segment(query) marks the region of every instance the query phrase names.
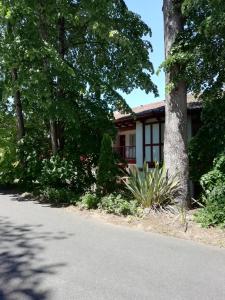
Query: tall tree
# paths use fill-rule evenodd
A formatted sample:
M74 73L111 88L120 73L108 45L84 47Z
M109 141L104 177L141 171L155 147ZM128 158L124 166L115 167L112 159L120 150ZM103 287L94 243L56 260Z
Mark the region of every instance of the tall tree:
M202 175L212 168L214 158L223 151L225 146L224 130L224 117L223 112L225 108L225 95L224 91L225 75L225 59L224 61L225 45L224 39L225 33L225 24L224 20L225 2L222 0L182 0L182 14L184 18L184 30L181 31L173 47L173 51L168 62L168 67L175 65L180 65L184 66L179 77L186 81L189 92L193 93L202 103L202 126L196 136L192 140L189 147L190 167L190 173L191 177L194 181L198 181Z
M13 68L12 71L12 80L14 88L14 97L13 95L15 111L16 116L17 128L17 136L18 140L21 140L25 135L25 130L24 119L23 110L22 106L21 95L18 83L18 72L17 68Z
M190 206L189 195L188 180L189 180L187 144L187 90L185 81L178 77L182 70L182 64L174 64L166 70L166 97L165 120L165 130L164 153L164 157L165 165L168 171L168 175L175 176L175 175L179 177L181 190L178 196L178 200L182 206ZM182 0L164 0L163 8L164 18L165 44L165 51L166 59L168 60L173 51L173 47L179 34L183 31L183 19L181 11Z
M49 45L54 39L54 34L53 37L48 36L55 33L49 28L51 28L51 22L54 22L54 19L52 19L52 13L55 11L50 8L54 4L50 2L48 3L41 0L37 5L36 10L39 17L39 23L38 21L39 26L40 40L40 45ZM53 77L50 68L51 62L48 53L43 53L42 60L43 58L43 66L44 66L43 70L47 79L47 89L51 98L49 100L53 107L55 102L53 91ZM49 124L51 143L51 147L53 155L57 155L59 148L59 144L57 130L57 122L53 112L53 117L50 113L49 120Z
M224 129L225 123L224 119L225 101L224 85L225 83L225 58L225 24L224 20L225 16L225 0L184 0L182 6L182 10L185 20L185 28L181 35L174 51L174 56L176 56L179 63L186 64L186 68L182 75L188 84L189 91L196 94L202 102L202 127L191 142L190 149L190 167L191 175L194 180L199 180L201 176L212 168L215 157L225 150L225 133Z
M152 49L150 42L145 37L151 35L151 29L142 21L139 16L128 10L123 0L81 0L77 1L71 0L28 1L24 0L0 0L0 65L6 93L4 97L13 97L12 88L14 84L8 74L14 64L10 63L14 58L18 72L18 83L21 96L26 124L26 137L29 141L28 153L33 153L40 139L46 143L42 155L38 153L38 158L44 158L57 153L72 160L76 160L77 164L81 164L81 157L89 159L89 165L97 164L103 133L109 133L112 137L114 133L113 122L113 110L129 111L129 107L119 92L129 93L136 88L157 94L157 89L151 79L154 70L148 54ZM16 30L16 34L12 40L6 40L5 25L8 19L12 20ZM82 163L88 161L83 159Z
M8 8L5 12L6 18L2 18L1 28L2 42L1 46L2 54L2 62L6 60L6 65L1 64L2 70L1 74L1 78L8 80L11 91L11 95L13 100L13 105L16 118L17 132L17 140L21 140L25 135L25 131L24 116L22 104L20 85L20 71L19 67L20 63L19 62L21 58L17 51L16 46L17 46L15 42L17 38L19 27L21 25L14 14L12 9ZM7 51L7 53L4 52Z

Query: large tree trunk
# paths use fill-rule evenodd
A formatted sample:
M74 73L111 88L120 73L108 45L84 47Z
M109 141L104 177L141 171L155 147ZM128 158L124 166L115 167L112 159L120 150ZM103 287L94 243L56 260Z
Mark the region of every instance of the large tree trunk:
M181 80L176 82L175 79L178 72L182 72L180 66L176 65L169 70L166 74L166 97L165 122L164 158L165 164L168 171L168 175L174 176L175 175L179 177L181 191L176 200L184 207L190 206L189 191L189 169L187 147L187 91L185 82ZM181 1L177 0L164 0L163 10L164 14L165 51L166 59L168 57L178 34L183 30L183 21L181 11ZM171 84L175 81L175 85Z
M21 100L21 96L20 92L18 88L16 88L14 92L14 103L16 115L17 131L17 138L18 140L22 139L25 135L25 130L23 113ZM15 86L17 86L18 76L17 69L15 68L13 68L12 73L12 77L14 85Z
M39 28L41 37L44 42L48 42L48 26L46 9L45 5L46 5L44 0L40 1L39 0L40 13L39 24ZM52 118L50 118L49 121L49 125L51 142L51 146L53 155L56 155L58 152L58 146L57 129L57 125L56 121ZM45 57L43 61L44 70L47 76L48 80L49 88L51 91L52 99L50 100L54 101L53 96L52 87L53 83L52 82L52 78L50 77L49 62L47 57Z
M50 125L50 130L51 144L53 156L54 154L55 156L58 152L58 148L57 133L57 127L56 122L51 119L50 119L49 123Z
M65 19L63 16L59 18L58 23L58 37L59 49L58 47L59 54L62 60L64 60L66 52L65 37ZM60 151L62 151L64 147L64 125L62 121L58 121L57 124L57 131L58 147ZM59 76L58 81L58 101L65 101L65 93L62 84L62 80Z

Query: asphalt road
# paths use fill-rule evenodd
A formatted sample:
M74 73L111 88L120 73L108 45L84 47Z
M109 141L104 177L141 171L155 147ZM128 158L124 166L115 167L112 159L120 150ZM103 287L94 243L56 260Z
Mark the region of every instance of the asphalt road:
M83 217L59 208L53 208L30 201L18 201L15 195L0 194L0 300L77 300L81 299L112 300L140 300L144 299L187 300L225 300L225 250L206 246L186 241L119 227Z

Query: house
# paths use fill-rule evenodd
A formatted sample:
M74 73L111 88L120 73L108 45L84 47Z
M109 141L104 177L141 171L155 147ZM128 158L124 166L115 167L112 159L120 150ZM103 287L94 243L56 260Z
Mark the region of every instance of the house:
M153 167L155 161L161 162L163 159L164 135L165 109L165 100L144 105L141 105L133 109L135 115L129 114L124 115L117 112L115 114L115 124L118 130L117 138L114 144L114 150L130 165L136 164L140 168L142 167L144 161L148 162L149 166ZM188 95L187 103L188 109L188 124L187 129L188 139L195 135L200 125L201 102L197 101L190 95Z

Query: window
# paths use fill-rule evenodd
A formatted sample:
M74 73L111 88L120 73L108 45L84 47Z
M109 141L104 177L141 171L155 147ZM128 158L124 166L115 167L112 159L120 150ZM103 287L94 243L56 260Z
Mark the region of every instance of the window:
M135 159L136 157L136 134L129 134L129 146L126 147L126 157L129 159Z
M129 146L135 146L136 144L136 134L130 134L129 137Z
M154 162L159 161L157 162L161 162L163 159L163 152L164 132L164 123L153 123L151 124L145 124L144 127L144 157L145 161L149 163L150 165L154 165Z

